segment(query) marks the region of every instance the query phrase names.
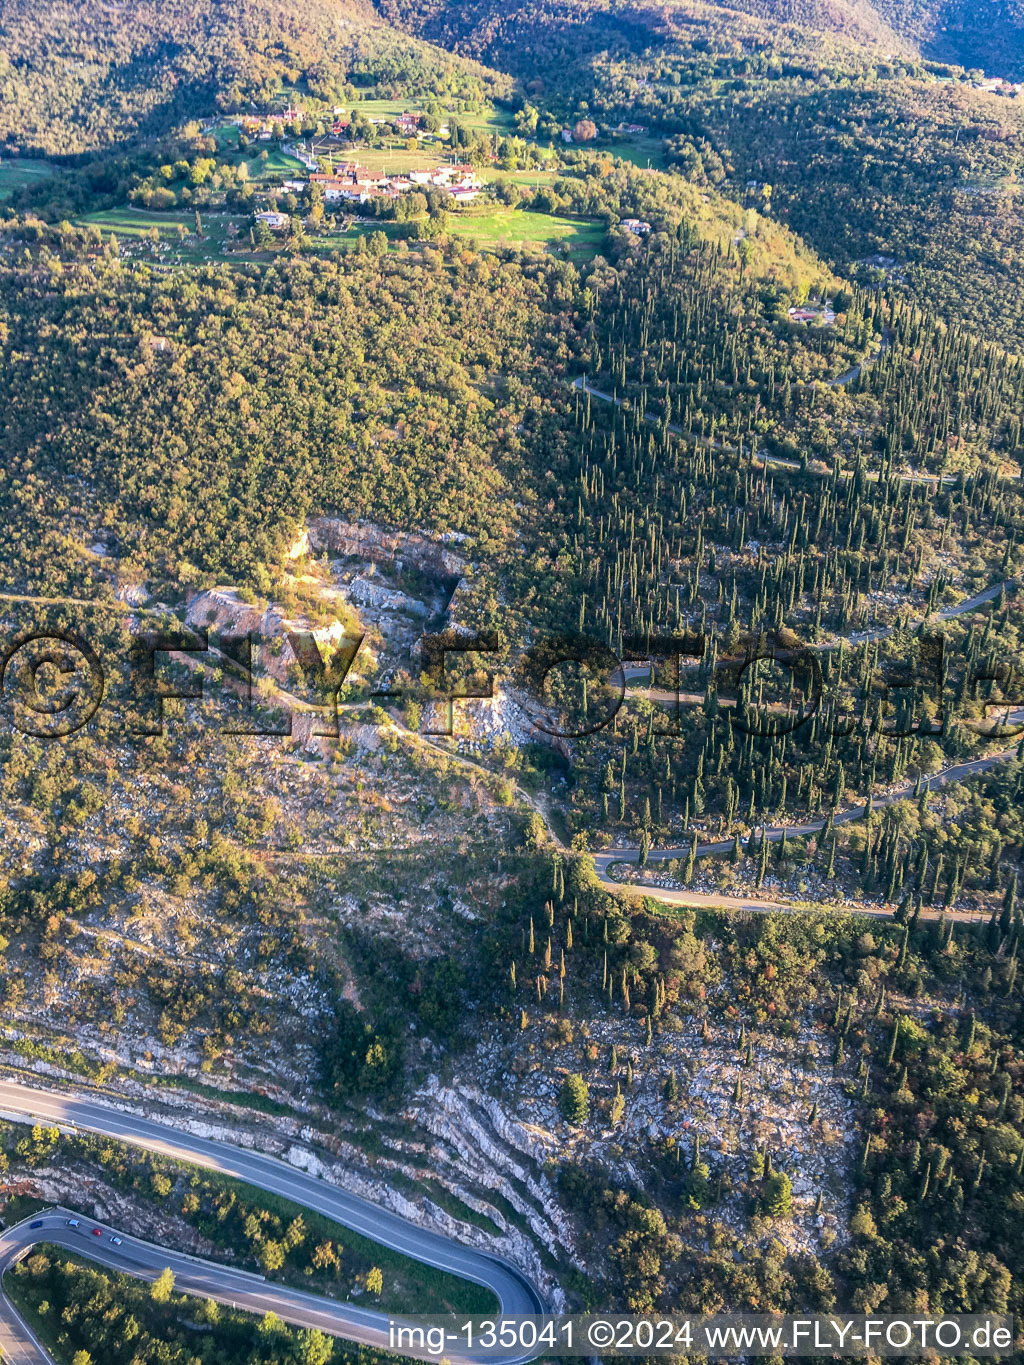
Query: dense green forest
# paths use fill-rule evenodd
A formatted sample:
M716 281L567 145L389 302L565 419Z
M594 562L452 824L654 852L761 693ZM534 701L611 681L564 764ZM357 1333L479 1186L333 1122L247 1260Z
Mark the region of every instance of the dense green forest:
M741 12L769 24L777 35L788 30L812 30L877 49L888 55L920 56L1017 79L1024 63L1024 16L1014 0L974 7L961 0L848 0L831 4L815 0L747 0L731 5L680 3L658 7L620 3L615 0L524 0L498 7L488 0L453 6L442 0L378 0L378 8L389 18L443 46L472 53L504 69L514 68L512 31L527 24L535 40L546 58L554 50L568 59L598 52L613 54L628 45L637 49L659 24L679 21L705 31Z
M819 35L813 9L778 15L776 6L737 8L530 5L530 47L520 41L524 15L505 6L384 8L420 33L520 75L530 102L571 119L583 113L612 130L622 122L643 124L652 137L666 138L669 164L700 183L722 184L785 221L846 272L877 255L918 299L1018 349L1021 339L1017 183L1020 171L1020 101L976 90L964 69L975 62L964 57L960 67L924 62L915 50L875 32L866 44L858 8L832 7ZM1012 51L1013 28L988 29L978 33L997 33L1000 52ZM986 65L990 73L1016 78L1013 61Z
M383 25L368 0L320 0L299 10L285 0L268 4L234 0L230 4L138 3L134 0L76 8L75 24L69 26L64 6L5 0L0 9L0 137L32 150L63 157L90 152L132 136L157 135L192 117L251 107L279 97L283 84L327 105L349 102L356 90L458 94L500 91L508 83L470 62L461 62Z

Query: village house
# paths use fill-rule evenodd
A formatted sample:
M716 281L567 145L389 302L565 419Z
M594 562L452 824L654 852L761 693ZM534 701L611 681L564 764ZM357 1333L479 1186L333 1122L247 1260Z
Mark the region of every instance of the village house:
M652 230L652 224L646 221L633 218L630 218L621 220L620 226L628 232L636 236L644 236L649 235Z
M787 314L791 321L808 324L819 320L826 325L832 325L835 321L835 312L827 301L822 305L807 304L803 306L791 307L787 310Z
M288 214L276 211L264 211L254 214L256 221L265 223L267 227L273 231L281 231L287 229L290 223L290 219Z
M361 201L364 191L349 177L322 175L310 176L310 182L318 184L322 190L325 203L334 202L341 200Z

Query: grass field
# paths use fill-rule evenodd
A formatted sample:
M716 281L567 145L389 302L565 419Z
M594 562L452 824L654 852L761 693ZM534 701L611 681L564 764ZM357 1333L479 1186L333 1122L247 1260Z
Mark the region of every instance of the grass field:
M202 216L203 238L196 238L193 212L159 213L127 207L85 215L76 222L96 226L106 236L113 233L121 244L132 243L140 255L162 265L188 265L216 259L240 260L240 253L224 251L231 239L230 226L238 230L235 240L243 245L247 240L248 218L210 212ZM547 250L567 249L572 256L587 259L600 251L606 234L603 225L595 221L529 212L492 204L464 208L449 217L449 230L486 250L509 245ZM355 217L345 231L310 238L308 249L321 256L352 247L360 236L382 229L391 238L399 229L395 223ZM159 235L159 243L151 241L154 229Z
M360 166L373 172L385 172L397 174L415 169L425 169L441 164L448 159L447 149L443 144L428 145L415 151L407 151L404 144L386 148L356 148L346 154L350 159L358 162Z
M12 192L22 187L52 177L56 171L46 162L28 159L5 159L0 162L0 201L6 200Z
M514 130L514 122L512 116L504 111L496 109L468 112L460 111L438 100L439 118L442 123L452 117L463 126L476 132L505 134ZM424 112L427 101L416 99L404 101L360 99L352 107L367 119L392 119L404 112Z
M296 158L281 151L279 147L268 149L268 159L264 164L258 152L255 156L250 155L246 161L251 177L257 179L264 175L283 174L290 176L307 174L303 163Z
M649 167L658 170L664 170L666 165L662 138L648 137L636 137L629 140L615 141L600 149L607 150L610 155L628 161L641 168Z
M154 260L165 264L196 263L221 257L229 237L228 228L233 224L244 239L248 229L248 218L233 218L221 213L203 215L202 220L203 238L195 238L195 217L193 212L167 213L150 212L126 207L84 215L75 222L98 227L105 237L112 232L120 242L135 242L140 250L149 252ZM154 228L159 232L160 244L170 247L162 251L153 243L146 243ZM185 228L185 241L180 240L180 228Z
M451 217L450 226L452 231L473 241L483 249L507 245L544 247L552 249L566 243L572 255L588 257L598 253L606 235L603 225L593 221L536 213L489 205L476 210L468 210Z
M515 171L502 170L498 167L477 167L477 174L482 181L487 182L504 179L515 185L530 188L553 185L562 173L558 168L549 170L535 169Z
M218 155L223 159L237 165L244 162L251 179L255 181L276 175L305 175L305 168L299 160L283 152L277 143L264 144L252 141L244 152L238 146L240 130L236 124L228 124L216 128L213 135L217 143ZM267 153L267 161L263 162L261 155L264 149Z

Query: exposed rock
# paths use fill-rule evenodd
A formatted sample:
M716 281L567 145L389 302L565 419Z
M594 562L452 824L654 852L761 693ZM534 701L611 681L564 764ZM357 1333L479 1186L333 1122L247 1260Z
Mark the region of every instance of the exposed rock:
M368 605L386 610L403 611L414 616L425 618L430 615L430 608L425 604L399 591L388 588L368 577L360 575L353 580L348 589L348 597L354 602L361 605Z
M149 594L140 584L124 583L119 583L115 590L114 595L117 600L132 606L139 606L145 604L149 599Z
M426 573L441 577L461 577L467 566L466 559L437 541L416 533L386 530L368 523L353 523L330 517L314 517L289 552L289 557L297 557L304 552L325 550L337 554L362 557L377 562L396 562L399 567L410 566Z
M254 647L254 672L268 674L281 684L287 682L289 669L293 664L305 669L309 661L298 657L294 645L294 637L313 638L325 662L346 637L346 628L336 620L325 626L315 626L306 620L288 618L276 604L262 606L244 602L235 588L219 587L190 596L186 614L186 623L195 629L227 634L237 637L252 636Z

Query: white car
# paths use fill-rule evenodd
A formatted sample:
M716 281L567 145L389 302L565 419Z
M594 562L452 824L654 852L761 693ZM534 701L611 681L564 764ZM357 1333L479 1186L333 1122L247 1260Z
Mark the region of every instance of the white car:
M112 1234L111 1240L114 1245L121 1245L122 1239L118 1236Z
M71 1218L67 1220L67 1226L72 1227L80 1227L80 1220L76 1218Z

